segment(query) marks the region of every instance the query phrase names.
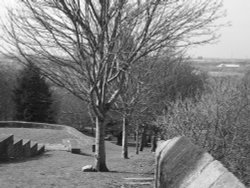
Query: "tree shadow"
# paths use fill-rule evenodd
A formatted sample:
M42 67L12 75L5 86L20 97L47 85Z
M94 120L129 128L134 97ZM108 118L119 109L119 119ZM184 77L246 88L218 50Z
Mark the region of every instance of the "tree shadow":
M85 156L94 157L94 154L82 152L82 151L79 153L71 153L77 155L81 155Z
M16 159L9 159L4 161L0 161L0 167L10 164L22 163L30 161L39 160L45 158L51 157L53 155L48 153L45 152L45 153L35 156L31 157Z

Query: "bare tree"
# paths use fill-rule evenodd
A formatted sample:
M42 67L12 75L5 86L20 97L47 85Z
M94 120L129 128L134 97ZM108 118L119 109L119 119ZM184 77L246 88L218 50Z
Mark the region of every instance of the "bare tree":
M143 103L144 97L147 93L147 85L142 82L142 75L145 76L146 72L141 73L139 69L138 68L141 64L140 62L136 67L134 66L132 71L129 71L129 74L126 74L124 84L121 92L116 102L117 109L122 115L123 122L122 127L122 157L126 159L128 158L128 136L130 125L131 124L134 117L138 112L138 110L140 110L144 107Z
M6 41L2 51L9 56L14 56L24 63L31 62L37 63L47 77L59 86L63 87L79 98L90 103L96 118L96 153L95 168L99 171L107 171L104 137L105 131L105 119L110 108L120 94L125 78L125 74L131 66L144 56L157 51L172 48L181 47L208 42L216 38L214 32L217 28L214 21L222 16L221 8L223 4L218 0L185 0L181 1L177 0L139 0L135 1L119 0L104 0L100 1L88 0L84 1L76 0L22 0L18 9L9 11L9 21L4 26L6 34L2 39ZM135 45L127 49L131 37Z
M83 131L87 125L89 128L93 123L90 118L88 111L86 111L87 105L87 104L70 93L69 93L64 90L59 88L55 88L53 91L54 95L54 100L56 104L54 105L57 111L57 123L72 126L77 129Z

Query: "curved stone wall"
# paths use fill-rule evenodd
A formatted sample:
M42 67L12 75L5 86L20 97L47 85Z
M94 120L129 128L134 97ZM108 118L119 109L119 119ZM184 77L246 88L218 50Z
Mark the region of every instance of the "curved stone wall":
M245 186L231 173L218 161L216 160L209 154L190 142L188 138L184 137L176 137L172 139L164 142L159 145L156 151L156 161L155 184L155 188L245 188Z
M19 128L35 128L48 129L52 129L61 130L65 129L66 126L62 125L50 124L40 123L30 122L14 121L0 121L0 127Z
M53 124L39 123L31 122L13 121L0 121L0 127L17 128L32 128L47 129L64 130L68 132L68 133L73 135L77 137L78 139L83 140L86 142L87 141L88 141L90 145L92 142L92 138L88 136L84 135L80 132L74 128L69 126ZM89 137L89 139L86 139L86 137Z

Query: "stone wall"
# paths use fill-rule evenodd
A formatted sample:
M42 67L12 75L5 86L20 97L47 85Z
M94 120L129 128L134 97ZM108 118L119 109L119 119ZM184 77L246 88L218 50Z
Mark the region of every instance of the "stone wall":
M0 121L0 127L13 128L35 128L48 129L63 130L67 128L67 126L54 124L39 123L31 122L14 121Z
M69 126L63 125L53 124L39 123L31 122L13 121L0 121L0 128L29 128L46 129L63 130L76 137L80 140L83 140L85 145L90 144L88 145L92 145L93 141L93 138L88 136L89 138L90 139L86 139L87 136L83 134L74 128Z
M216 160L209 154L190 142L186 137L176 137L161 143L160 143L156 151L156 161L155 184L155 188L244 188L245 186L231 173L218 161Z
M31 157L38 155L39 155L45 152L45 146L42 144L38 145L36 142L32 142L29 140L17 139L16 137L14 140L14 135L10 135L0 134L0 163L2 162L9 161Z
M12 135L1 135L0 133L0 161L3 161L8 159L9 158L8 153L8 146L12 144L14 140L14 136Z
M8 152L8 157L11 158L15 158L17 159L21 157L23 153L23 140L14 140L13 144L9 144L7 154Z

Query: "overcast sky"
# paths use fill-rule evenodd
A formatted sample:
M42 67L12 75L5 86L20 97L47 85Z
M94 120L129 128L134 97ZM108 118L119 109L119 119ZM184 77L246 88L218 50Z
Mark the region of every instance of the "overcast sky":
M230 58L250 58L250 0L224 0L224 6L227 11L227 15L226 20L231 22L231 26L220 30L221 37L218 43L211 45L200 46L192 49L189 52L190 55L195 57L200 56L207 57ZM2 16L5 3L10 4L14 2L14 0L0 0L0 16Z
M250 58L250 0L224 0L224 6L227 11L227 15L226 20L231 21L231 27L224 28L220 30L221 37L217 44L210 45L200 46L190 51L190 54L196 57L199 56L209 57L230 58Z

